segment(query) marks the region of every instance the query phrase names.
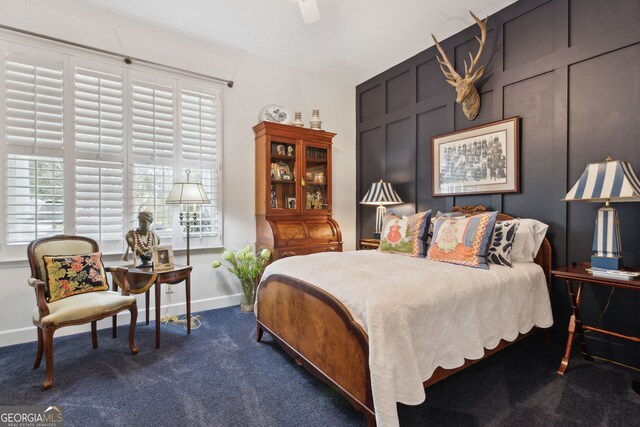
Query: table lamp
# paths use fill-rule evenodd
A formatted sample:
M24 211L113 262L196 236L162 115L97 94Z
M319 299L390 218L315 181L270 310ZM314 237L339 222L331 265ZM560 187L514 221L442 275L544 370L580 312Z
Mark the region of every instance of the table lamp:
M195 183L189 182L190 169L186 171L187 178L187 182L178 182L173 184L165 203L168 204L192 205L201 204L208 204L210 201L201 183ZM197 223L197 213L194 211L192 219L187 206L187 213L180 212L180 225L186 226L187 236L187 247L186 251L187 259L187 265L190 265L190 228Z
M629 202L640 201L640 181L636 175L631 164L625 161L613 160L609 157L603 162L588 164L581 177L567 194L562 201L575 201L604 202L605 206L599 209L596 221L591 260L592 267L616 270L621 268L623 259L617 210L610 206L610 202Z
M383 221L386 214L386 209L385 205L390 205L403 203L399 196L392 187L390 183L381 180L373 183L363 198L360 202L362 204L373 205L377 205L376 216L376 226L374 236L374 238L379 239L382 229Z

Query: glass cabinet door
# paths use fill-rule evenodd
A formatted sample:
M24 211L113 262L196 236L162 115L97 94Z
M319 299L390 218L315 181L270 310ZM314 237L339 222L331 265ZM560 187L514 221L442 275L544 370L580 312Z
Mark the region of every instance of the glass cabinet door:
M328 158L329 154L328 149L308 145L304 147L305 151L304 168L304 178L303 209L307 211L328 211L330 207L329 193Z
M269 197L266 199L270 201L269 207L271 211L283 212L284 209L293 213L298 211L296 192L297 187L296 166L297 155L296 144L291 142L286 142L270 141L270 179L267 181L270 182Z

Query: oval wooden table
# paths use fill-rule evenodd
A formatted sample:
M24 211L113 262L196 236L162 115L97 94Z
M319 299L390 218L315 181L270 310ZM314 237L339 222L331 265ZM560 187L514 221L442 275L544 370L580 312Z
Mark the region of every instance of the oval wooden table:
M127 280L129 284L131 294L145 294L145 309L146 325L149 325L149 294L151 287L155 285L155 296L156 348L160 348L160 338L161 284L177 284L185 280L186 298L187 334L191 334L191 324L190 320L191 316L190 293L190 274L192 270L192 266L186 266L176 265L171 269L155 270L151 267L139 268L131 266L124 266L128 269L127 274ZM117 323L116 316L113 316L113 334L115 338ZM113 286L114 292L120 285L114 275Z

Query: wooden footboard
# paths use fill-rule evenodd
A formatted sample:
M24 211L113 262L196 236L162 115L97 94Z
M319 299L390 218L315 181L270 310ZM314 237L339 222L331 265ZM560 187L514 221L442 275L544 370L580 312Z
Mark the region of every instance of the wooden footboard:
M375 423L368 362L368 338L366 333L353 319L347 308L333 296L313 285L284 275L272 275L259 285L257 297L257 340L260 341L263 331L267 331L297 363L345 396L353 406L364 414L370 424Z

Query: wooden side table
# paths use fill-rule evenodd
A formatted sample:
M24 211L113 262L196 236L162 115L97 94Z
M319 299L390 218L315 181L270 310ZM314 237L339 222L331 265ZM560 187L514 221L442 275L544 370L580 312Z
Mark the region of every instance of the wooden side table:
M359 248L362 250L374 250L378 249L380 243L380 239L360 239L359 244Z
M160 348L161 284L175 284L185 281L186 299L187 333L191 334L190 276L192 266L181 266L177 265L169 270L154 271L152 267L142 268L128 267L127 280L129 283L131 294L145 294L146 321L146 325L149 325L149 296L150 288L155 285L155 320L156 348ZM113 333L115 338L117 322L116 316L113 316ZM114 292L119 285L114 275L113 286Z
M630 289L640 291L640 279L636 278L632 280L620 280L612 278L594 276L587 271L590 266L589 264L582 264L569 267L563 267L552 270L552 277L554 277L565 280L572 308L572 314L569 321L567 342L564 355L560 365L557 371L558 374L563 375L568 368L573 341L575 334L578 334L581 342L581 354L588 360L593 360L587 349L584 331L591 331L613 336L635 342L640 342L640 337L628 336L612 331L586 325L582 321L579 310L581 301L583 286L587 283L616 288ZM633 271L640 271L638 268L626 268L626 270ZM576 289L574 283L578 285Z

